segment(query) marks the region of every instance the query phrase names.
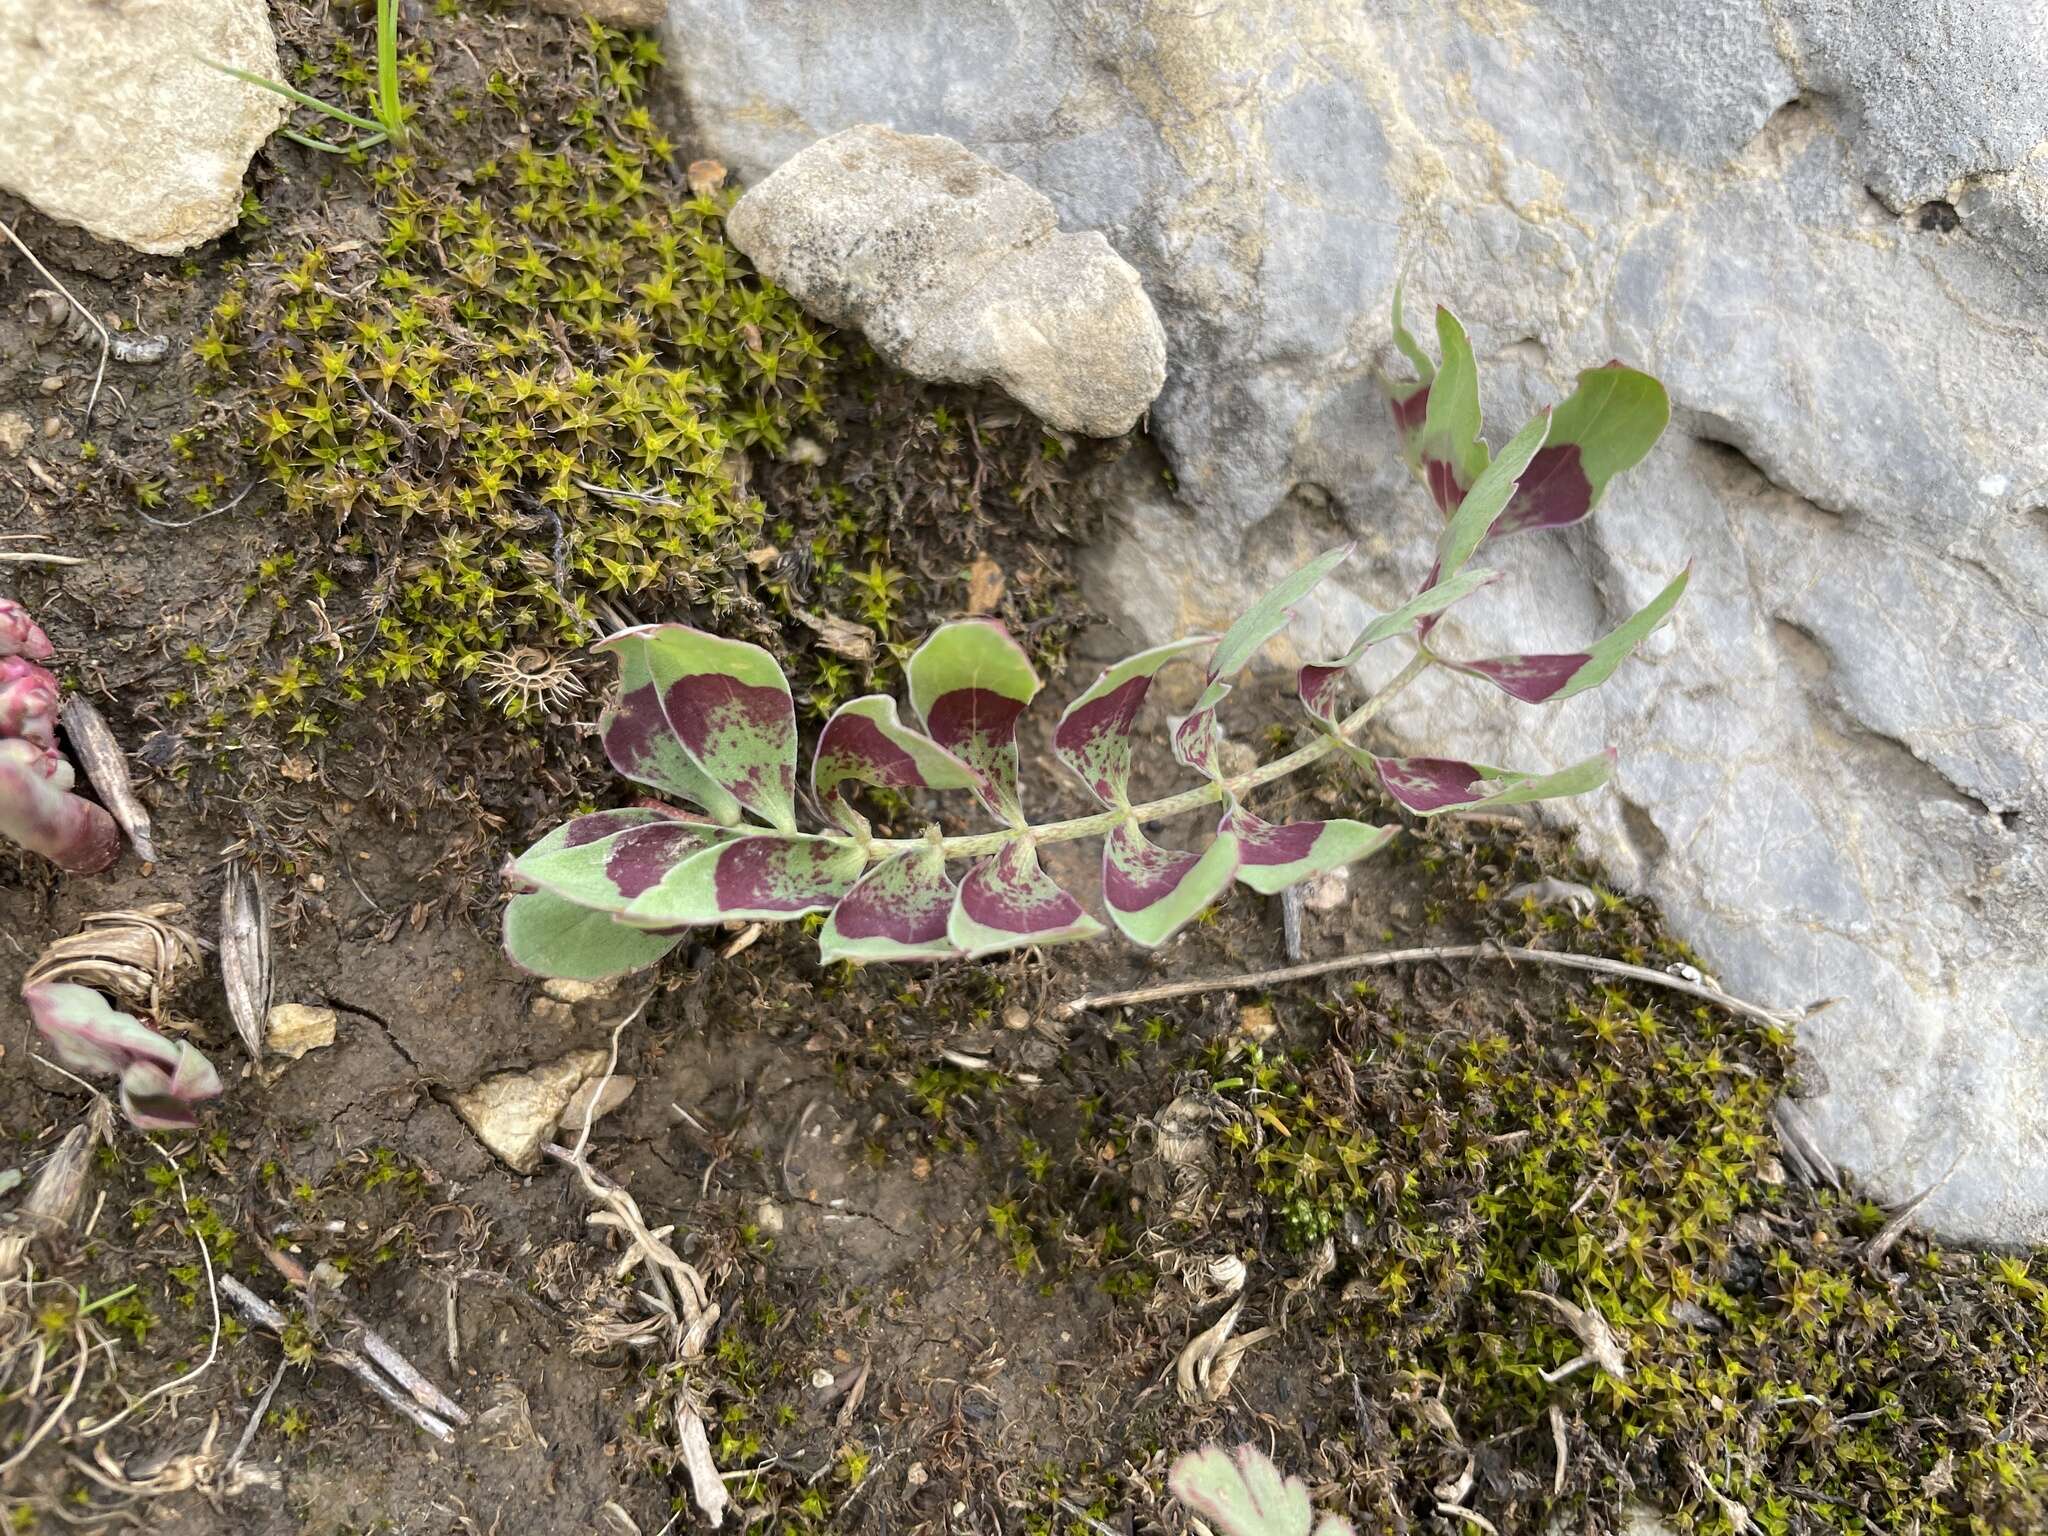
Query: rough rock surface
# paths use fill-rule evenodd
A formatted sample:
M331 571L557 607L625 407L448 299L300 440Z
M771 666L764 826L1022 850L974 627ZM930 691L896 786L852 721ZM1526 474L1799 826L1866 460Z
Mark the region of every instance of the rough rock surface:
M329 1007L291 1003L272 1006L266 1019L265 1048L268 1053L296 1061L311 1050L332 1046L335 1040L338 1021L337 1011Z
M1844 998L1803 1028L1830 1084L1806 1109L1827 1151L1892 1200L1912 1195L1961 1161L1922 1219L1950 1235L2048 1241L2048 439L2048 349L2041 321L2048 280L2048 13L2029 0L1604 5L1585 0L1432 4L1060 4L1055 0L876 0L858 28L791 0L675 0L666 46L699 138L748 177L856 121L949 135L1048 193L1067 224L1101 228L1141 271L1170 336L1171 376L1150 425L1177 478L1177 500L1138 465L1117 489L1124 540L1103 557L1102 593L1125 607L1134 644L1219 617L1296 557L1349 531L1364 539L1350 582L1291 637L1305 649L1347 641L1359 618L1415 588L1432 517L1400 470L1371 370L1389 366L1387 300L1404 266L1414 297L1451 303L1474 329L1495 443L1588 365L1615 355L1663 375L1675 399L1674 430L1585 527L1503 548L1510 579L1444 627L1449 646L1582 644L1646 599L1691 555L1696 573L1677 620L1602 691L1547 710L1429 679L1388 724L1407 740L1514 764L1560 762L1608 740L1622 752L1618 788L1569 809L1613 870L1657 898L1731 988L1781 1005Z
M743 196L726 221L733 243L817 316L862 331L879 353L917 376L945 381L994 384L1055 427L1096 436L1127 432L1157 395L1165 377L1165 335L1137 274L1097 232L1061 234L1053 206L1042 194L943 137L906 135L868 124L841 132L796 154Z
M243 174L251 157L285 117L283 100L207 67L208 58L277 79L280 63L263 0L13 0L0 12L0 187L26 199L45 214L154 255L181 252L233 227L241 203Z
M526 1071L510 1071L489 1076L451 1099L452 1107L490 1151L519 1173L532 1173L539 1165L544 1146L581 1092L603 1076L610 1055L605 1049L592 1048L573 1051ZM595 1120L623 1101L625 1094L608 1089L590 1117ZM585 1094L580 1107L589 1109L592 1096Z
M582 16L617 27L636 29L652 28L661 22L666 12L666 0L533 0L539 9L563 15Z

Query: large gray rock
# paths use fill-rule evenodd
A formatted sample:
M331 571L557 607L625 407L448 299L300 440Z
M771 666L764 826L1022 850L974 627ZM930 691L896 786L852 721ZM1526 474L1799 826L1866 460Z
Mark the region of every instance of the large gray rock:
M19 195L46 214L153 255L180 252L232 228L240 210L242 178L251 157L285 117L283 100L208 67L207 58L277 79L277 52L264 0L6 0L0 7L0 188Z
M1063 234L1047 197L948 139L865 125L836 134L793 156L743 196L725 221L729 237L760 269L826 321L861 330L880 354L920 378L998 386L1054 427L1102 437L1126 433L1158 394L1165 377L1165 337L1137 273L1095 232Z
M2048 463L2048 347L2041 324L2048 283L2048 14L2030 0L1436 4L1064 4L1054 0L875 0L856 27L795 0L675 0L668 51L704 146L751 176L854 121L950 135L1048 193L1068 225L1102 228L1143 274L1170 337L1171 376L1150 420L1177 489L1127 464L1098 590L1125 609L1134 642L1217 621L1296 558L1349 532L1363 539L1351 576L1289 638L1325 655L1422 580L1434 515L1400 469L1372 370L1389 366L1387 300L1404 267L1412 296L1450 302L1473 329L1496 443L1588 365L1615 355L1661 374L1675 399L1674 431L1584 527L1500 547L1510 578L1443 626L1446 647L1570 648L1642 604L1690 557L1696 574L1677 619L1603 690L1546 710L1430 678L1387 721L1402 741L1519 765L1560 762L1612 741L1622 754L1617 788L1565 808L1615 874L1655 896L1731 989L1782 1005L1843 998L1802 1028L1831 1085L1806 1111L1825 1148L1887 1198L1909 1197L1961 1162L1921 1217L1949 1235L2048 1241Z

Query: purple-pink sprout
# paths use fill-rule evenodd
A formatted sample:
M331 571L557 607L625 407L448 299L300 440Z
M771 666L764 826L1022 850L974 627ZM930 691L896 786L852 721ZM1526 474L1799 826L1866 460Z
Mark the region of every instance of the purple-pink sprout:
M54 747L61 691L56 677L22 655L0 656L0 738L21 738L46 748Z
M46 635L17 601L0 596L0 657L23 656L35 661L48 659L53 653L53 648Z
M53 983L26 988L22 994L35 1025L63 1065L75 1072L117 1076L121 1107L132 1124L143 1130L184 1130L198 1125L196 1105L223 1093L222 1081L206 1057L186 1042L169 1040L128 1014L112 1007L98 991L72 983Z
M71 792L75 779L72 767L56 750L56 729L60 704L59 680L37 663L53 654L49 638L17 602L0 597L0 836L52 860L68 873L95 874L112 865L120 853L120 832L112 817L99 806Z

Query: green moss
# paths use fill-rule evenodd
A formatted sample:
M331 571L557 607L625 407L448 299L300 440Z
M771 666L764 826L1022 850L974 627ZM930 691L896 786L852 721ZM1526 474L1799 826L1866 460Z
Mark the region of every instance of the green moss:
M1223 1139L1287 1245L1302 1250L1330 1241L1338 1265L1319 1324L1328 1358L1359 1382L1355 1453L1387 1472L1353 1510L1370 1530L1400 1528L1395 1506L1456 1475L1475 1447L1479 1482L1467 1502L1505 1530L1542 1530L1558 1511L1614 1518L1631 1499L1659 1508L1683 1531L1729 1532L1733 1499L1763 1532L2032 1532L2048 1527L2048 1474L2038 1456L2048 1407L2048 1290L2030 1259L1949 1250L1909 1237L1874 1264L1862 1254L1885 1212L1786 1180L1768 1116L1794 1062L1785 1036L1661 994L1593 988L1523 972L1510 985L1421 1010L1408 987L1360 984L1346 1001L1318 1009L1327 1043L1296 1058L1270 1059L1237 1041L1211 1047L1203 1064L1232 1112ZM1509 917L1501 937L1658 957L1675 951L1618 898L1584 921L1529 907ZM1628 1348L1626 1380L1589 1367L1551 1385L1541 1378L1581 1353L1579 1340L1534 1290L1597 1310ZM1570 1449L1563 1496L1552 1497L1551 1405L1562 1409ZM1433 1404L1457 1427L1457 1443L1441 1432Z
M696 600L717 611L741 601L733 572L761 542L764 508L745 483L744 450L777 450L820 409L827 342L782 293L752 277L721 234L729 193L689 193L643 101L658 55L648 41L592 26L584 43L590 88L545 146L520 142L519 96L486 103L504 153L470 166L395 155L375 163L382 225L366 254L325 238L283 243L256 261L221 302L194 350L218 381L247 391L240 415L257 423L248 446L282 494L282 515L304 534L261 564L243 597L274 615L287 643L267 667L202 669L195 694L225 721L270 718L303 740L324 733L336 708L380 690L408 689L434 714L473 694L511 715L525 713L568 684L558 660L610 626L615 615L666 616ZM343 86L361 64L341 61Z
M411 814L434 803L483 810L493 838L513 808L478 785L554 783L568 799L600 788L592 753L542 723L590 717L612 671L587 648L621 623L683 620L773 648L814 720L853 694L895 688L909 639L958 614L970 564L991 555L1009 575L997 612L1050 670L1082 617L1063 567L1070 443L996 398L909 381L809 321L725 241L722 219L736 192L687 175L646 105L659 54L647 38L536 16L515 51L547 62L459 85L481 44L474 17L443 10L408 27L408 103L417 107L411 151L324 158L268 187L246 258L197 339L191 363L217 398L204 418L142 454L97 466L131 506L206 543L218 599L175 607L158 641L180 658L159 700L180 747L169 771L239 801L279 869L303 863L305 784ZM361 55L325 29L288 74L319 98L361 106L373 84ZM479 839L476 874L497 862Z

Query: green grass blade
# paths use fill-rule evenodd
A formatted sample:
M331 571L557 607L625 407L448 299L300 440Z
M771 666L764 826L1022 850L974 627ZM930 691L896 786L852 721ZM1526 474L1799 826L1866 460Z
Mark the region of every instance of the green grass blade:
M210 67L253 86L266 90L367 132L381 134L385 132L383 124L355 115L299 91L285 84L212 59L204 59Z
M371 148L386 141L388 136L381 131L337 145L287 128L280 128L279 134L307 148L329 154L344 155Z
M406 137L399 94L397 36L397 0L378 0L377 11L378 114L385 130L395 144L403 145Z

